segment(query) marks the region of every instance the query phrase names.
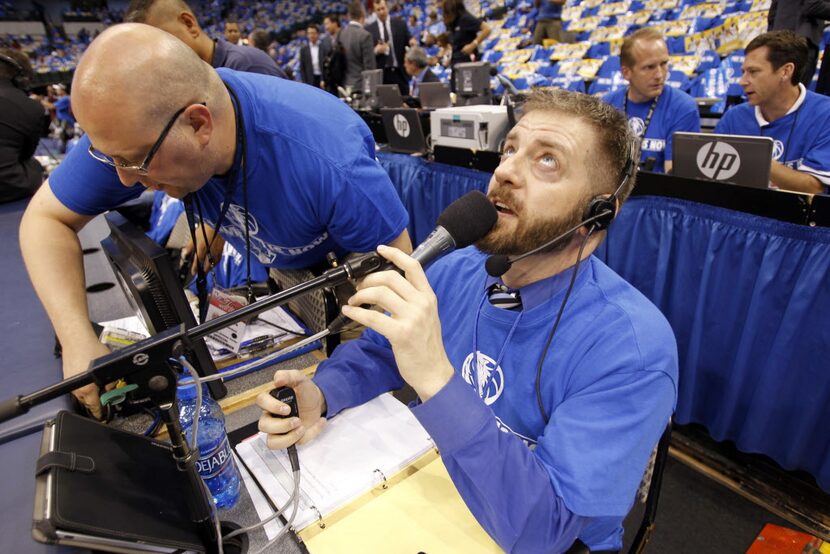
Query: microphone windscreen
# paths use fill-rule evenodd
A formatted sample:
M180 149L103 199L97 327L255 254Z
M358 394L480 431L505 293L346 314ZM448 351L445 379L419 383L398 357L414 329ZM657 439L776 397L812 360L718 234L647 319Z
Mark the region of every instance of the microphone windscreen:
M488 257L485 263L486 272L493 277L500 277L506 273L511 267L512 263L506 255L493 255Z
M483 238L495 226L498 216L497 210L485 194L478 191L471 191L450 204L441 214L438 218L437 224L445 229L454 240L456 248L464 248Z

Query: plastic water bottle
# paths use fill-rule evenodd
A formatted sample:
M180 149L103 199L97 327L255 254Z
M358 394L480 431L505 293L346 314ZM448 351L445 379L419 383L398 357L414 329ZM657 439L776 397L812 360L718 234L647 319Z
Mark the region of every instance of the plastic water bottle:
M238 470L235 464L225 428L224 416L220 407L208 393L206 385L202 387L202 405L200 409L197 441L199 452L199 458L197 462L197 469L212 494L215 505L219 508L230 508L238 501L240 489L240 482ZM196 389L194 383L179 385L177 392L180 422L188 444L192 445L192 430L196 406Z

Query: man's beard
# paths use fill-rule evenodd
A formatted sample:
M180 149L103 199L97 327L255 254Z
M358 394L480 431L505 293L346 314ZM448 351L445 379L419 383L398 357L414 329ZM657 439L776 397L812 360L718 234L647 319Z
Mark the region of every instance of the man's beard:
M517 201L510 191L495 190L490 196L498 199L508 205L517 216L517 224L511 229L502 221L498 221L495 227L482 239L475 243L476 247L481 251L487 254L496 254L512 256L520 255L535 249L579 224L583 220L585 208L589 199L585 198L577 204L577 208L564 216L543 218L538 216L529 219L525 213L525 207ZM564 249L571 241L573 234L544 249L539 253L553 253Z

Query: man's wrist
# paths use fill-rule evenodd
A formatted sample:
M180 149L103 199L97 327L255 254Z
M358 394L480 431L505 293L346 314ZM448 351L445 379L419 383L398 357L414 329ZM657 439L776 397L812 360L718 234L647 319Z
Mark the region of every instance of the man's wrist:
M446 386L451 379L454 373L454 369L448 361L441 370L435 373L433 377L413 387L418 396L422 402L426 402Z

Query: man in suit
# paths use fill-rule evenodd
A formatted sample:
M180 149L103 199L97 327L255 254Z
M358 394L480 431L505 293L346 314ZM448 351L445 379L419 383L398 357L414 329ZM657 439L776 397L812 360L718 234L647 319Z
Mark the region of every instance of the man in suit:
M374 5L374 11L377 17L375 21L365 27L372 36L376 64L376 68L384 68L384 84L397 84L400 88L402 94L408 94L408 79L404 72L403 62L410 35L408 28L404 20L399 17L390 17L386 0L375 0Z
M365 12L361 0L354 0L349 4L347 13L349 18L349 24L341 30L337 39L344 49L346 60L346 70L344 85L352 90L359 90L361 83L361 71L376 69L374 53L371 34L362 27L365 19Z
M405 70L409 78L408 94L413 97L419 97L420 93L420 84L426 82L438 82L441 80L428 68L428 58L425 51L419 47L411 47L407 52L404 59L404 64Z
M300 50L300 58L301 78L304 83L313 85L321 88L325 88L325 84L322 79L322 72L324 61L331 49L331 41L326 37L320 38L320 34L316 25L313 24L308 26L307 33L308 43L302 46Z
M783 2L772 0L768 14L768 31L790 30L805 38L808 44L808 56L807 63L799 81L808 88L816 71L818 56L818 51L826 19L830 21L830 0L810 0Z

